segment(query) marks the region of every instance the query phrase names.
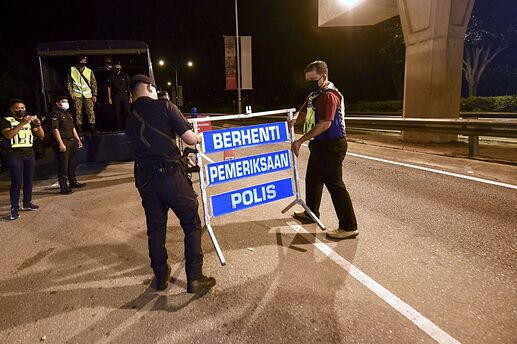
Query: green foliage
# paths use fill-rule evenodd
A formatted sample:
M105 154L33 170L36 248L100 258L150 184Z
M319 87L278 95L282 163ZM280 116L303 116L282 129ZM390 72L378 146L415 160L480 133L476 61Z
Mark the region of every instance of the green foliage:
M461 98L461 111L466 112L517 112L517 95L509 95L507 96L485 97L477 97ZM403 108L403 101L380 101L378 102L366 102L353 104L348 107L348 111L355 112L401 112Z
M462 98L461 103L461 111L470 112L480 112L484 111L489 112L517 112L517 96L513 95L513 96L482 97L476 97Z

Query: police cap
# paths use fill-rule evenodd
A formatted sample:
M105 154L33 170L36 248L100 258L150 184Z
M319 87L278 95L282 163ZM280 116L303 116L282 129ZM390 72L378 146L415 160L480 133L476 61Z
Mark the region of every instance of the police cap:
M129 86L130 90L134 90L132 89L139 83L151 84L152 85L155 87L156 87L155 83L153 79L145 75L139 74L135 74L129 81Z

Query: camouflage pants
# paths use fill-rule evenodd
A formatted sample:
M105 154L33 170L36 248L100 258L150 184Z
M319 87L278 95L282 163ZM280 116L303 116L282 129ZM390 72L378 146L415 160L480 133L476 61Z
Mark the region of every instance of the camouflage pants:
M82 125L83 121L83 106L88 119L88 124L95 124L95 118L93 98L76 97L74 101L74 105L76 116L76 125Z

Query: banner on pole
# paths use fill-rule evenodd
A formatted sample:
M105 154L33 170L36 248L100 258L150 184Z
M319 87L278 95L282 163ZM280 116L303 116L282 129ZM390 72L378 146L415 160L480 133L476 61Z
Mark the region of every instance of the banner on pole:
M288 169L291 167L290 150L283 150L254 156L250 156L242 158L214 163L206 165L207 185L219 184L249 177L272 173Z
M288 128L286 122L276 122L272 123L226 129L204 132L202 143L203 152L208 153L213 153L226 150L268 144L283 142L288 141Z
M252 79L252 36L240 36L241 62L241 88L244 90L253 90Z
M214 217L261 205L290 197L294 195L293 189L292 178L288 178L280 180L274 181L246 188L235 190L220 194L211 196L211 203L212 213Z
M225 64L226 86L226 90L237 90L237 78L236 55L236 40L235 36L223 36L224 40L225 56Z

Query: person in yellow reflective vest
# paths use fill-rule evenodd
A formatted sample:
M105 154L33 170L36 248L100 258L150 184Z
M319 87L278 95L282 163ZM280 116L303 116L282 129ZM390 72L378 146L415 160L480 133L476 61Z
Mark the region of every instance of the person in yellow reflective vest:
M83 117L83 107L87 116L89 125L92 132L97 132L95 125L95 121L94 104L97 100L97 82L93 71L86 66L87 60L86 56L79 56L77 60L77 65L70 68L67 81L67 88L71 98L73 100L76 118L75 119L78 132L82 131Z
M313 61L304 69L305 79L310 87L310 94L299 112L301 116L295 115L304 121L304 135L293 142L292 149L295 155L298 156L302 143L309 140L309 150L310 152L305 180L306 192L306 204L317 217L319 214L323 188L324 184L329 191L339 222L339 227L335 229L327 228L326 235L331 238L342 239L354 237L358 235L357 223L351 199L343 181L343 163L347 150L347 144L345 128L345 114L344 97L328 79L328 67L324 61ZM313 221L305 211L293 213L295 218L306 221ZM296 120L289 124L295 124Z
M35 156L33 148L34 135L43 140L44 134L40 120L35 116L27 115L25 105L23 101L19 99L14 99L10 101L10 110L11 114L3 118L0 122L0 130L5 140L3 140L5 150L7 154L7 163L11 177L10 197L11 207L9 220L16 220L19 216L19 206L20 190L23 183L23 206L20 210L35 211L40 208L32 202L32 184L35 167Z

